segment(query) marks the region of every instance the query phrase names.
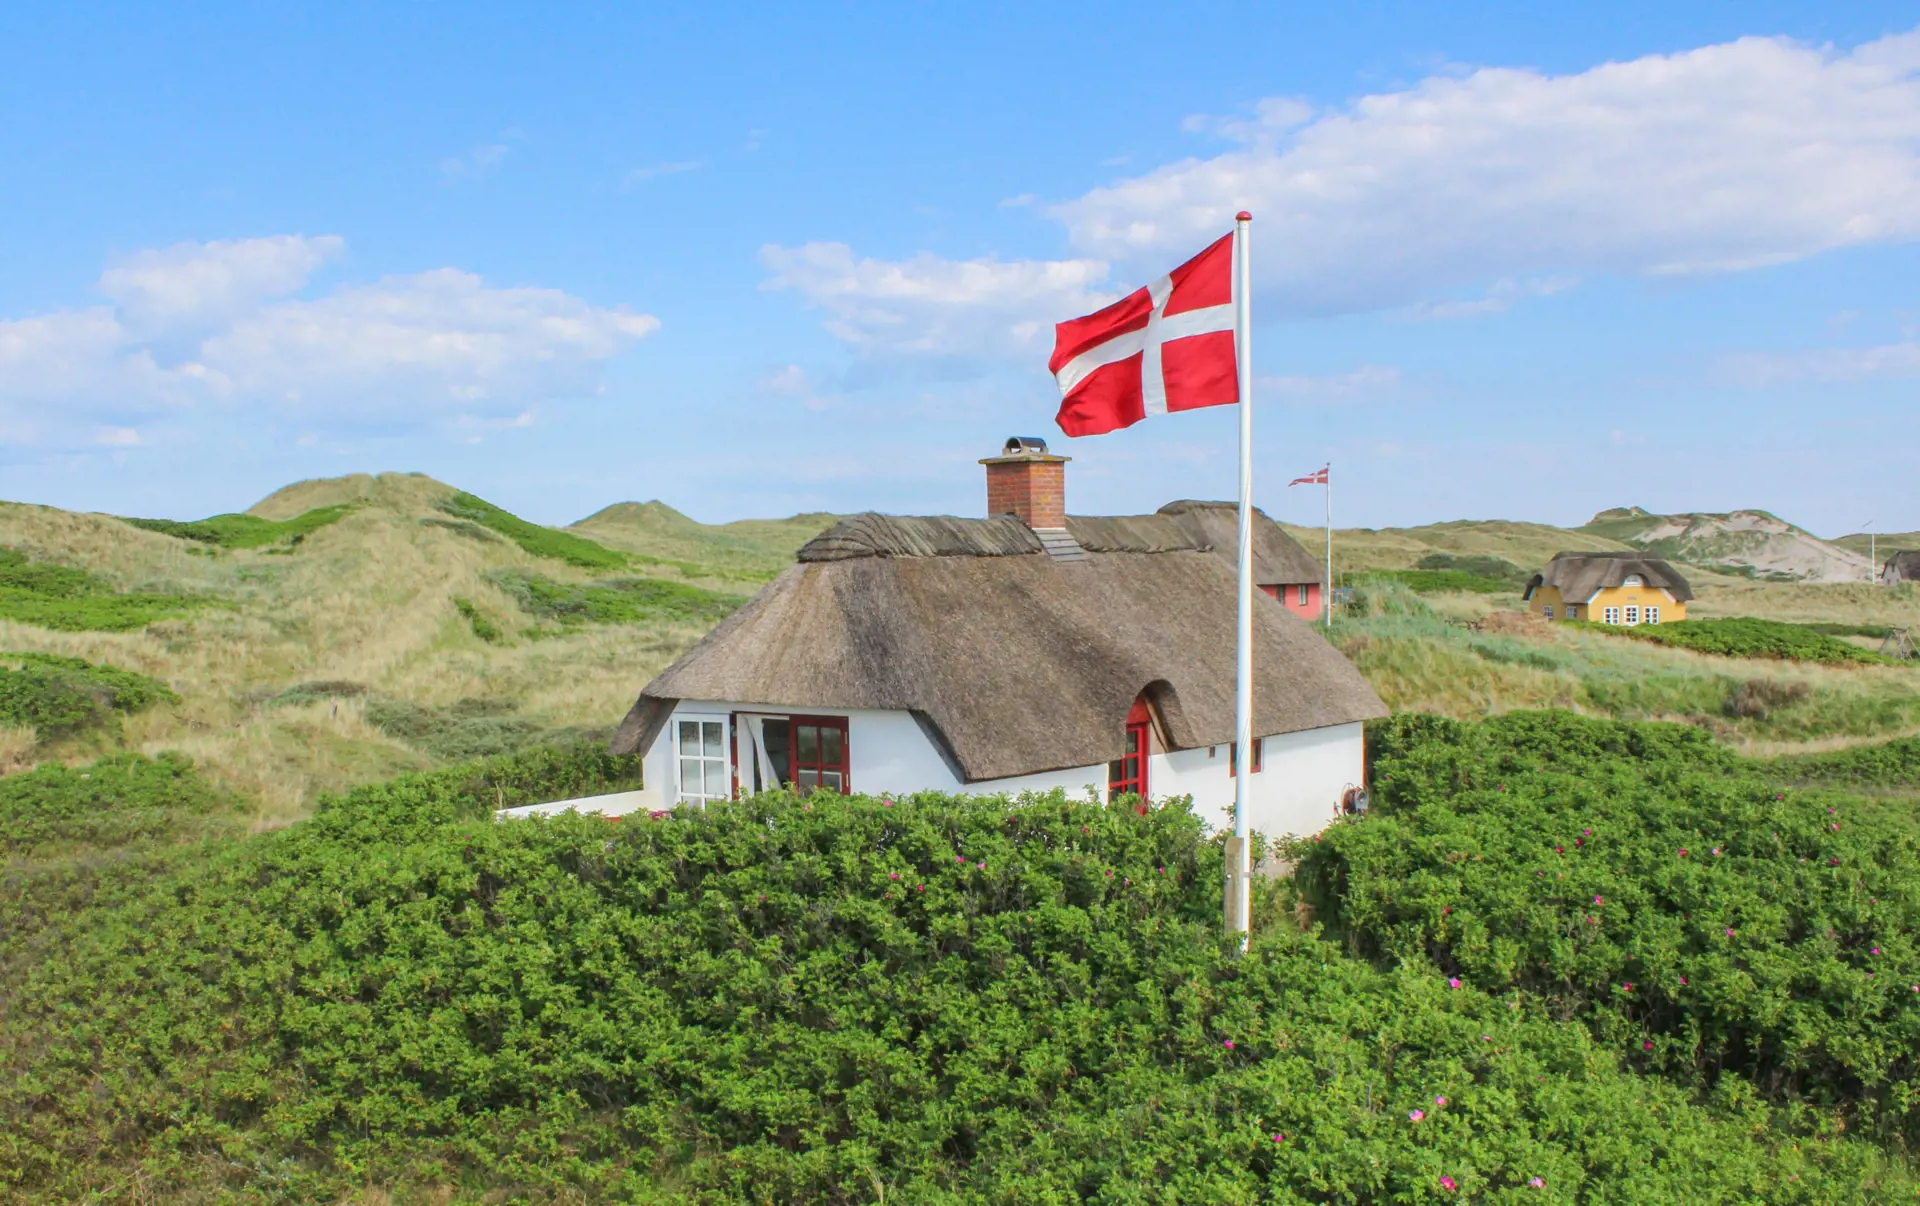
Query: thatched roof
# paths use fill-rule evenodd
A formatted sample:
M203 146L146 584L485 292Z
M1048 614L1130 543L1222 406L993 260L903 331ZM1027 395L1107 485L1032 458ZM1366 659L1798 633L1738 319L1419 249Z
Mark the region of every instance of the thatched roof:
M1055 562L1016 520L856 516L808 545L789 569L647 686L614 739L618 753L646 750L679 699L733 701L781 709L862 708L911 711L935 739L963 780L975 782L1105 762L1121 755L1126 714L1143 691L1153 703L1173 748L1229 743L1234 725L1235 574L1230 555L1196 545L1190 512L1118 520L1069 520L1069 529L1091 554L1081 563ZM1263 597L1255 600L1256 733L1271 735L1381 717L1388 711L1348 660L1284 607Z
M860 557L993 557L1041 553L1042 542L1023 522L1009 516L980 519L945 516L901 517L869 513L852 516L802 547L796 559L803 563L828 562ZM1212 552L1232 564L1237 543L1237 519L1235 503L1192 501L1172 502L1153 515L1067 517L1067 531L1086 552L1160 553L1181 551ZM1258 508L1254 516L1255 581L1261 585L1320 582L1322 565Z
M1529 600L1541 586L1555 587L1564 600L1583 602L1600 590L1623 585L1627 576L1638 575L1650 586L1664 588L1679 603L1694 598L1689 582L1664 559L1628 552L1562 552L1556 554L1545 569L1528 580L1523 597Z
M1883 571L1883 581L1899 582L1920 580L1920 550L1908 550L1894 553L1886 562Z

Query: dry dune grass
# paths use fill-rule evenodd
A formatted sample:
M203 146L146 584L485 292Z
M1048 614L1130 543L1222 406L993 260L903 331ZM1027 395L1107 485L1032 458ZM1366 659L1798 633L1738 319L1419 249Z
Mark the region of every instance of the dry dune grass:
M513 568L561 581L589 581L591 576L557 562L532 558L508 541L480 539L434 523L433 502L450 488L418 475L387 474L291 485L253 509L264 517L282 518L347 500L361 504L338 522L314 532L289 556L258 550L223 550L212 556L187 551L197 546L102 517L27 506L0 506L0 544L99 573L117 587L190 593L213 600L192 614L131 633L57 632L0 620L0 649L57 653L135 670L167 682L182 698L178 705L154 709L124 721L124 743L142 751L181 750L203 765L214 780L255 801L261 825L282 823L307 811L318 794L427 765L431 759L366 723L362 700L351 698L275 706L272 697L304 682L350 683L387 698L440 708L474 696L503 702L542 726L608 729L618 722L646 680L699 638L700 630L679 626L591 626L536 640L512 635L535 622L483 577L489 570ZM455 596L470 600L511 637L503 644L486 644L451 604ZM38 748L37 756L75 760L99 751L78 745ZM24 738L0 734L0 763L20 760Z

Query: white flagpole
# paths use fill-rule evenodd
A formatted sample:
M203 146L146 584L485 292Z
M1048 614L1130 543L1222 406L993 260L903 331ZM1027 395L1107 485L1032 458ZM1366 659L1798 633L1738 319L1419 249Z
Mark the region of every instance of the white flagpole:
M1228 843L1225 924L1226 933L1239 935L1241 950L1247 950L1250 918L1249 813L1248 801L1253 737L1253 675L1252 652L1253 612L1252 485L1252 384L1250 330L1249 212L1237 214L1233 252L1234 345L1236 357L1239 422L1238 568L1234 838Z
M1331 621L1331 595L1334 580L1331 547L1331 477L1329 461L1323 471L1324 475L1326 514L1326 550L1325 565L1326 581L1323 593L1324 626L1330 633Z

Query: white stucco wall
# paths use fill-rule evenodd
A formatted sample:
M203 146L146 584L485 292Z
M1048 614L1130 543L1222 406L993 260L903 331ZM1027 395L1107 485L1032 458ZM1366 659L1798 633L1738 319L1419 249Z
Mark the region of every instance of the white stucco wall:
M1345 787L1363 785L1365 759L1363 725L1355 723L1264 737L1262 770L1250 777L1249 828L1268 837L1305 836L1321 831L1336 815ZM1228 744L1156 754L1150 765L1149 789L1153 796L1191 795L1196 812L1216 828L1231 828L1234 785Z
M966 783L958 779L916 721L907 712L851 709L785 709L727 701L683 701L643 761L647 807L672 807L678 794L671 738L681 717L728 718L737 713L847 716L851 788L861 794L909 794L919 791L977 794L1016 794L1061 789L1073 795L1104 792L1108 773L1104 763L1006 779ZM1306 835L1319 831L1335 816L1344 788L1361 785L1364 772L1363 725L1356 723L1264 738L1263 771L1253 776L1249 827L1267 836ZM1217 747L1154 753L1149 760L1149 794L1156 798L1191 794L1196 812L1217 828L1230 828L1234 785L1226 744ZM729 723L730 749L737 739ZM751 784L751 770L741 780Z

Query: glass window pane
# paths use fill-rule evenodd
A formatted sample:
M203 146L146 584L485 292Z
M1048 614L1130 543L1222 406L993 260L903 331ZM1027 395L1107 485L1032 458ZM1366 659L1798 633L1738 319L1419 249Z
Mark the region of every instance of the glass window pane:
M703 723L704 743L703 753L709 757L723 757L724 726L721 722L711 721Z
M703 785L703 779L700 759L682 758L679 763L680 775L679 781L682 794L697 795L701 793Z
M843 754L843 733L839 728L822 727L819 731L822 749L821 761L824 765L836 766L845 761Z
M1129 729L1126 734L1126 740L1125 749L1128 754L1132 754L1137 752L1139 748L1139 734L1137 729Z
M698 754L700 742L699 735L700 725L698 721L679 721L680 749L681 754Z
M796 787L803 793L812 790L818 786L820 781L819 772L815 770L802 769L797 772L796 781Z
M796 725L797 747L796 762L817 764L820 760L819 753L819 727L812 725Z
M726 763L720 760L706 760L705 765L705 794L711 798L724 798L730 794L727 779Z
M821 776L821 782L823 787L837 793L844 793L843 779L841 773L837 771L822 771Z

